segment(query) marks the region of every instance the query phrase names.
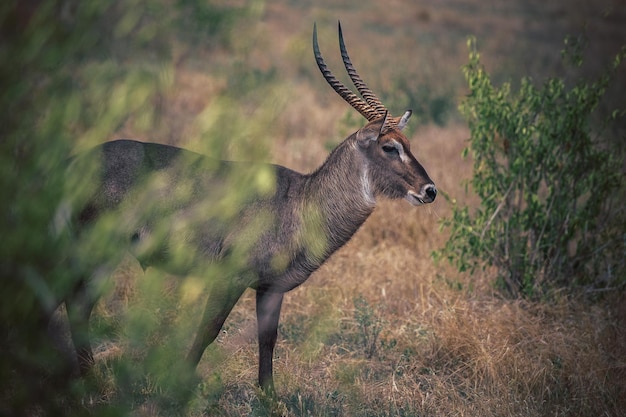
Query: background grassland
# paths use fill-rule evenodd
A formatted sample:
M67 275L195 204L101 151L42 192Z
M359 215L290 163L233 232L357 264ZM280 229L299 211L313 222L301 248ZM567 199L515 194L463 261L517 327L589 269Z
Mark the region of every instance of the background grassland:
M204 298L202 279L192 277L184 281L149 270L144 274L136 262L127 258L115 273L115 282L99 305L92 320L97 356L94 384L70 412L95 414L119 403L141 416L182 414L236 416L252 415L563 416L620 416L626 409L626 301L623 288L596 295L563 292L549 302L504 299L493 287L489 269L468 276L432 260L431 254L448 239L437 223L451 212L444 198L433 204L415 209L402 202L383 201L356 236L302 286L285 296L275 362L278 401L264 398L255 387L257 359L253 292L246 292L228 320L217 342L208 349L198 369L199 381L186 410L182 412L167 373L187 348ZM173 144L225 159L271 161L305 173L317 168L332 147L364 123L323 81L314 63L310 43L313 22L317 22L321 49L332 69L343 77L336 39L336 21L340 18L353 63L395 115L410 107L416 112L408 130L415 154L440 189L456 200L477 203L463 182L471 176L471 161L460 158L469 133L455 107L466 91L460 68L467 60L466 37L475 36L483 61L496 83L530 75L539 83L549 76L573 77L561 64L559 53L566 35L586 32L589 42L582 74L596 74L626 40L626 12L619 1L482 1L471 0L387 1L250 1L205 3L137 0L128 6L103 7L86 35L94 47L71 63L71 91L61 103L65 111L59 130L73 152L119 137ZM70 29L80 17L78 5L68 2L51 14ZM604 105L607 110L623 102L625 75L623 67Z

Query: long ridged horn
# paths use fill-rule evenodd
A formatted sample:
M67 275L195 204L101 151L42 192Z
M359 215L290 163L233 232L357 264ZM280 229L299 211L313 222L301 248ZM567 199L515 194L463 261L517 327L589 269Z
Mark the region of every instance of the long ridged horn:
M363 98L360 97L338 80L329 69L321 55L318 42L316 24L314 24L313 35L313 48L316 62L322 74L330 86L347 102L369 121L377 120L384 117L383 129L392 128L397 128L401 130L405 127L411 115L411 110L407 110L402 117L396 117L388 116L388 111L377 96L373 93L361 78L351 62L344 41L340 22L338 23L339 35L339 44L342 57L345 68L352 82Z
M376 109L371 107L365 100L358 96L335 77L329 69L324 60L319 49L317 34L316 24L314 24L313 35L313 49L316 62L322 74L329 85L349 104L369 121L374 120L382 116Z
M342 23L338 22L339 43L342 59L346 70L355 87L368 104L375 109L379 116L383 116L388 111L377 96L373 93L359 75L351 62L344 42L341 24Z

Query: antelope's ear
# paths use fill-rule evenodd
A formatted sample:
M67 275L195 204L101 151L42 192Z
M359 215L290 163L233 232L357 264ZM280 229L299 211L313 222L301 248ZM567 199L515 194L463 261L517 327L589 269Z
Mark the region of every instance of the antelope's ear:
M387 128L388 121L388 112L386 112L384 117L375 121L369 123L365 126L357 131L356 134L357 141L360 146L366 149L371 143L376 141L382 135L383 131Z
M403 130L404 128L407 124L412 114L412 110L408 109L400 119L397 126L399 130Z

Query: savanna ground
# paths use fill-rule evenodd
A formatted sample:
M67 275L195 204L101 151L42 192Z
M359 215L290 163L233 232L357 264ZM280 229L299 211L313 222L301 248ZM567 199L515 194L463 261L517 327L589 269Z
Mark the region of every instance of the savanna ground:
M432 205L414 208L403 202L379 201L379 207L354 238L305 283L285 297L275 357L276 400L265 399L256 388L257 352L253 292L247 292L231 314L218 341L208 348L198 368L199 383L185 412L166 401L168 388L159 360L166 351L169 362L183 356L202 305L202 283L196 277L184 281L149 270L145 273L130 257L117 269L115 282L92 316L98 364L92 378L97 385L74 410L86 412L123 401L134 415L153 416L171 414L237 416L251 415L564 416L617 416L626 414L626 301L623 288L596 293L563 290L546 300L509 299L496 290L490 270L461 274L444 262L436 264L431 256L448 238L438 222L451 213L447 200L439 197ZM137 84L118 83L116 90L93 93L94 99L132 109L122 123L111 125L94 117L92 126L75 125L75 152L119 136L172 144L227 159L271 161L305 173L317 168L333 146L364 123L325 83L315 67L310 44L313 22L317 22L321 50L334 73L343 76L336 39L336 20L341 20L349 52L359 72L395 115L411 107L415 112L408 129L414 152L442 192L457 200L477 204L463 182L471 176L472 160L460 158L470 133L455 109L466 89L460 67L467 62L467 36L475 36L485 66L497 83L530 75L539 82L549 76L567 76L559 55L565 36L586 32L590 42L583 71L597 72L626 40L626 12L621 1L391 1L251 2L222 6L224 25L212 32L192 25L172 42L167 60L159 61L145 46L135 51L132 45L111 42L112 65L147 67L160 91L153 95L135 91ZM133 22L112 21L114 36L139 37L142 15ZM80 76L87 91L98 89L87 80L107 68L87 62ZM146 363L149 371L123 386L119 376ZM623 99L624 69L608 99ZM227 11L232 7L246 7L246 13L233 18Z

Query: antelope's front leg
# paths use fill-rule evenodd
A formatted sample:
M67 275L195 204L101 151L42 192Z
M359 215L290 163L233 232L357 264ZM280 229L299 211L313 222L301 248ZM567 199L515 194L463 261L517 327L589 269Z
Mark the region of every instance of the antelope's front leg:
M263 390L269 393L274 393L273 375L273 353L277 338L277 332L281 307L283 298L283 293L275 293L262 290L258 290L256 297L256 304L258 328L259 352L259 384Z

